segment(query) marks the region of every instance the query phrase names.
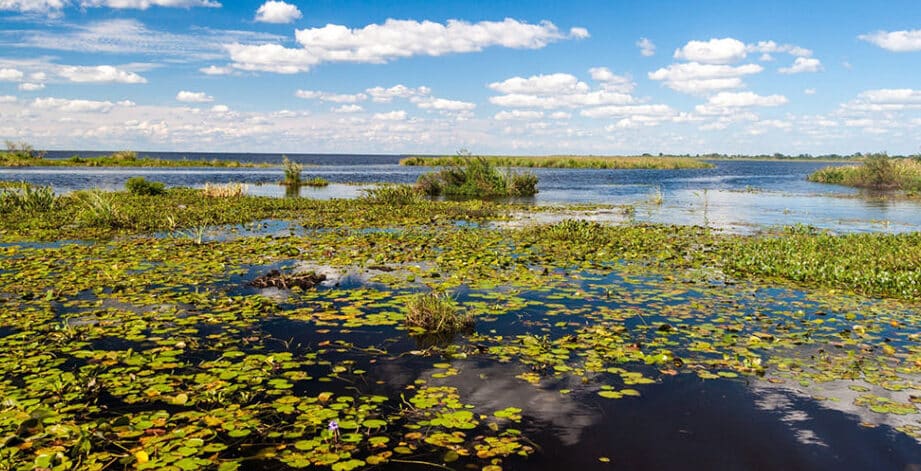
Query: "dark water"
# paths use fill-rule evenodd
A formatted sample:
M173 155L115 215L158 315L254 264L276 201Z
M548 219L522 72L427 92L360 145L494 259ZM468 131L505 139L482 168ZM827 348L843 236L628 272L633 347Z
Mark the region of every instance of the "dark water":
M662 170L533 169L539 180L537 196L523 201L538 204L592 203L597 204L632 205L636 210L632 216L635 220L679 224L707 225L736 232L751 232L771 226L802 224L844 232L899 232L921 230L921 202L880 197L847 187L807 182L805 177L821 167L843 163L797 161L713 161L715 169ZM207 183L246 182L250 194L281 197L285 189L276 183L283 178L280 167L235 169L205 168L137 169L133 168L0 168L0 180L23 180L36 184L53 186L60 193L89 188L121 189L128 178L139 175L174 186L200 187ZM307 165L304 172L307 177L319 176L333 183L325 188L301 188L301 196L315 198L353 198L360 195L362 186L380 183L412 183L430 168L398 166L400 155L331 155L301 154L288 157ZM279 163L281 154L227 154L141 153L152 157L176 159L220 159L262 163ZM597 219L623 220L623 215L618 214L596 215ZM74 152L51 152L48 157L67 157ZM661 194L662 204L652 203ZM85 156L104 153L80 152Z

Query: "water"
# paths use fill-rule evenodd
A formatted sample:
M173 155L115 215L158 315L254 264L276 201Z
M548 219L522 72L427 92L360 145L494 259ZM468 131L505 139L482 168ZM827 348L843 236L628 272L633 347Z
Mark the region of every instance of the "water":
M773 226L804 224L840 232L900 232L921 230L921 202L880 197L851 188L807 182L805 176L820 168L841 163L798 161L713 161L714 169L654 170L533 169L539 178L539 194L522 202L543 205L578 203L633 205L636 209L634 220L664 223L706 225L734 232L752 232ZM121 189L128 178L139 175L174 186L200 187L207 183L241 182L248 184L250 194L278 197L284 196L284 187L277 184L283 177L281 168L0 168L0 180L22 180L41 185L51 185L60 193L89 188ZM326 188L301 188L301 196L320 199L357 197L367 185L382 183L412 183L431 168L398 166L399 155L327 155L301 154L288 157L306 165L304 173L308 177L320 176L332 183ZM149 153L151 157L173 159L220 159L259 163L279 163L281 154L205 154ZM48 157L67 157L74 152L51 152ZM658 192L663 198L659 206L651 201ZM600 219L621 220L620 212ZM105 153L81 152L85 156Z

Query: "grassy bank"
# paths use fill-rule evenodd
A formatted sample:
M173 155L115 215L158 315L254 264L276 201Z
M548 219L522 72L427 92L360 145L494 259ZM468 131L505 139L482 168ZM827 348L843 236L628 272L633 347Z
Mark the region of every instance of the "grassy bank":
M693 158L683 157L623 156L571 156L562 155L556 156L525 157L521 156L488 156L482 157L492 165L499 167L545 168L617 169L679 169L710 168L714 165ZM403 158L399 164L407 166L446 166L457 165L458 161L469 157L416 157Z
M65 159L48 159L36 153L10 152L0 152L0 166L7 167L217 167L228 168L251 167L264 167L269 165L215 159L209 160L177 160L157 159L146 157L139 157L134 151L121 151L109 155L96 157L83 157L75 156Z
M903 190L911 192L921 192L921 160L914 158L891 158L882 154L866 157L860 165L846 166L832 166L821 169L808 176L809 181L821 183L836 184L855 187L884 190Z

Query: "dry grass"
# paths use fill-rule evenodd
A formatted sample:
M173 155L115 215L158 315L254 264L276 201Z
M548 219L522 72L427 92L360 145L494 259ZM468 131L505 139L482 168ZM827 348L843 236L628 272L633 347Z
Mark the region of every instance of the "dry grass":
M244 195L248 189L248 185L241 183L213 184L207 182L202 190L205 197L218 198L223 198L238 197Z

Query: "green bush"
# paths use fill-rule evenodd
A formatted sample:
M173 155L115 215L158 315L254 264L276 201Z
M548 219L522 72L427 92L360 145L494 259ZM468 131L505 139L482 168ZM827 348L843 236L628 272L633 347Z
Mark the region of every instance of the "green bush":
M458 197L477 198L512 196L531 196L537 193L537 176L529 172L519 173L508 171L504 173L499 171L485 157L469 157L465 156L453 158L451 165L438 171L421 175L417 181L416 188L422 192L431 196L437 196L441 195Z
M126 183L126 187L129 192L136 195L153 196L163 194L165 191L165 184L161 182L148 181L143 177L138 176L129 178Z

